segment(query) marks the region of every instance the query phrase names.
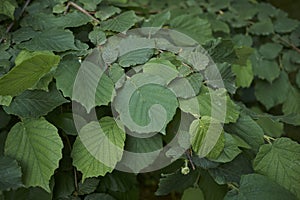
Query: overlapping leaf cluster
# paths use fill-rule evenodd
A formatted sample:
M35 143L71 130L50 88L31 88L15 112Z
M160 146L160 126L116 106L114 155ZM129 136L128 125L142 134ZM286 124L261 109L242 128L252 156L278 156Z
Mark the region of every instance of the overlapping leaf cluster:
M159 1L141 0L79 0L71 2L64 0L34 0L22 10L23 3L12 0L2 0L0 7L1 34L0 55L0 170L0 199L142 199L144 194L139 194L138 176L114 170L115 165L122 159L122 154L110 149L109 143L132 152L141 153L154 151L161 148L170 141L182 118L190 125L183 130L183 141L191 142L190 151L169 167L158 172L163 173L155 195L166 195L174 191L183 193L182 199L300 199L300 147L299 143L300 107L300 22L289 18L286 13L268 4L247 0L185 0L163 0ZM178 49L168 50L156 46L132 51L119 56L112 51L101 51L113 35L140 27L152 27L175 30L187 35L202 45L216 64L221 76L217 76L210 68L211 62L206 54L195 52L186 55ZM96 87L96 95L88 88L97 77L97 73L86 72L79 89L82 93L74 93L73 86L81 66L99 70L94 62L82 61L89 53L101 54L100 60L108 66ZM211 125L222 130L213 148L204 148L208 145L205 138ZM141 140L125 134L128 130L138 133L150 123L147 132L158 132L156 136ZM174 46L187 45L174 33L173 38ZM226 110L223 121L219 119L223 107L221 99L226 99ZM92 121L89 112L94 108L100 121ZM95 157L96 154L110 161L110 167ZM162 107L166 115L161 118L154 110ZM111 106L118 115L118 121L112 117ZM225 88L219 88L217 83L221 77ZM77 128L74 123L74 117L84 127ZM139 163L138 167L141 171L149 163ZM5 29L13 21L12 28L8 33ZM183 173L182 168L190 167L189 173ZM131 70L135 72L130 77L124 73ZM125 43L130 51L130 38ZM77 110L72 110L72 102L76 104ZM85 97L95 95L95 101ZM132 126L131 119L135 122L138 126ZM167 152L171 159L174 152ZM211 96L217 97L213 103Z

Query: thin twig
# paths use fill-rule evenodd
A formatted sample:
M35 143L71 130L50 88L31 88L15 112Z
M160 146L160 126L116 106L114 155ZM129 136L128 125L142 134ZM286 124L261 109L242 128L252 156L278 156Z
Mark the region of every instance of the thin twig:
M94 17L87 11L77 4L73 2L69 1L67 4L66 10L65 13L65 15L70 6L72 6L81 12L93 19L95 22L100 23L100 21Z
M193 170L195 170L196 169L191 157L190 153L192 152L188 149L185 153L190 163Z
M290 47L299 53L300 53L300 49L293 44L282 38L283 37L278 36L280 40L284 42L290 46Z
M29 4L31 0L27 0L24 5L21 11L20 16L21 18L24 13L26 8ZM9 33L13 26L14 26L15 22L14 20L13 22L11 22L9 26L7 28L5 33L7 33L5 34ZM0 43L2 43L4 39L4 36L2 36L1 40L0 38Z

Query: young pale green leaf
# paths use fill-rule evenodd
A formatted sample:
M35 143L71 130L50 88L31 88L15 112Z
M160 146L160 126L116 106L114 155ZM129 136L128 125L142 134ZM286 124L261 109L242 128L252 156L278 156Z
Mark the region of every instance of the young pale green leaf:
M23 186L22 181L22 175L21 168L18 164L17 161L11 158L3 156L0 156L0 178L1 176L0 185L0 190L17 189L15 188L21 187Z
M73 165L79 170L83 173L83 180L90 177L104 176L107 173L112 171L117 163L121 159L123 152L125 137L125 133L123 127L119 127L119 125L115 122L113 118L109 117L104 117L98 122L91 122L83 127L80 131L79 136L75 141L71 155L73 159Z
M268 177L272 180L276 182L292 192L300 199L300 190L299 192L300 184L300 170L299 166L300 162L300 145L288 138L280 138L275 140L274 144L266 144L261 147L255 159L253 164L255 171Z
M259 147L264 144L264 142L263 135L264 135L263 131L252 118L244 114L240 116L240 117L236 123L225 126L225 131L232 134L236 134L238 136L250 145L254 151L258 151Z
M190 127L189 134L190 132L190 141L192 145L192 148L199 156L203 157L205 156L212 159L215 159L220 155L224 148L225 144L224 132L220 123L211 118L206 116L202 116L200 120L196 119L198 120L193 121ZM212 134L216 134L213 137Z
M135 50L120 56L118 60L118 63L123 67L128 67L146 63L153 55L154 53L154 49L144 48L146 49L141 49Z
M281 51L283 48L283 46L277 43L267 43L265 44L261 46L260 45L259 52L264 58L269 59L275 59Z
M270 199L275 200L280 200L284 199L295 200L297 199L294 195L287 190L276 183L272 181L266 177L258 174L248 174L250 175L246 175L242 176L239 189L237 193L230 192L226 195L225 200L234 200L241 199L245 200L249 199L262 200Z
M246 66L234 65L232 65L231 69L233 73L234 73L236 78L235 82L237 87L242 87L246 88L250 86L254 77L252 69L252 65L250 61L251 60L248 60Z
M292 86L291 87L288 94L288 98L286 100L283 104L282 110L285 115L291 114L293 113L300 114L300 102L299 104L300 96L300 90Z
M51 124L44 119L40 118L41 119L27 119L14 125L10 131L7 137L5 147L5 155L12 157L19 161L21 165L23 172L23 181L26 187L35 186L41 187L50 193L49 181L54 172L55 169L58 168L59 161L62 157L62 152L63 144L59 136L56 128Z
M14 20L14 12L17 6L17 3L14 1L7 0L3 0L1 3L0 8L0 14L6 15L7 16Z
M181 200L204 200L204 198L205 200L204 195L201 189L199 188L187 188L189 189L185 189L181 198Z
M113 103L115 110L120 114L120 118L124 125L132 131L139 133L143 133L160 132L164 133L167 125L172 119L175 114L176 110L178 106L178 102L175 94L165 87L164 86L164 81L160 77L147 74L143 73L144 74L137 74L133 76L125 82L124 86L118 91Z
M273 33L274 31L274 27L272 21L269 19L255 23L249 28L249 32L256 35L269 35Z
M135 12L131 10L132 11L127 11L113 18L106 21L104 21L100 23L100 27L104 30L119 32L121 32L125 31L129 29L133 26L135 25L135 23L139 21L139 17L135 15Z
M162 178L160 178L159 185L157 191L154 193L159 196L166 195L173 191L185 189L194 185L195 181L197 180L199 175L199 171L198 170L194 170L189 173L190 174L184 175L182 174L178 171L172 174L162 174Z
M48 29L38 33L38 34L34 35L32 39L28 41L26 41L18 45L19 48L24 48L30 51L42 51L46 50L51 51L62 52L68 50L77 50L77 48L74 43L75 43L73 33L69 30L57 29L59 28L54 28L52 29Z
M16 59L16 66L10 71L5 75L0 78L0 86L1 88L0 95L8 95L15 96L27 89L34 86L40 79L42 77L49 72L52 68L57 66L61 57L55 55L51 52L43 51L45 52L36 52L30 53L22 50Z
M20 95L15 97L11 103L7 108L5 105L4 109L7 113L16 115L22 118L35 118L46 115L46 114L62 104L68 102L55 87L56 86L52 85L49 92L47 92L40 90L31 90L33 91L28 90L24 92Z
M282 103L287 99L290 87L288 76L285 72L281 72L279 78L275 79L272 83L269 83L265 81L260 80L256 82L255 89L255 95L258 101L260 101L268 110L273 107Z
M10 96L4 96L0 95L0 105L9 106L12 100L12 97Z

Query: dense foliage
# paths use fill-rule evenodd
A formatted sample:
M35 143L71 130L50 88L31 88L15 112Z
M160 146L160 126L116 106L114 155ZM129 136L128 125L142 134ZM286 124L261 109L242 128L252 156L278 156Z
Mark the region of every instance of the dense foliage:
M199 199L300 199L300 48L300 22L289 18L286 13L266 3L253 0L131 0L77 0L70 2L66 0L35 0L29 1L1 0L0 9L0 106L0 199L131 199L141 199L164 198ZM209 55L193 52L188 55L181 54L180 49L165 49L157 46L131 51L132 39L123 40L128 52L120 56L112 51L105 51L116 34L140 27L153 27L176 30L192 38L204 47ZM146 173L131 173L114 170L123 155L109 149L109 142L121 149L138 153L152 152L167 145L179 129L178 125L183 118L189 126L179 130L183 144L191 143L191 147L185 152L165 152L174 162L162 169ZM107 65L96 88L94 102L87 98L92 93L86 86L92 85L97 73L84 73L84 85L77 85L82 93L74 93L73 87L82 63L93 68L95 63L83 61L91 54ZM207 148L205 137L211 124L222 129L220 135L212 148ZM212 80L207 79L211 76L209 56L215 62L224 82L225 89L220 87ZM221 117L221 106L213 107L211 95L225 99L227 108L223 121L212 115L212 110ZM147 132L157 132L154 136L142 139L127 135L127 131L142 133L141 127L155 121L154 125L148 127ZM155 115L153 106L158 104L165 109L165 119ZM95 158L95 154L103 156L109 160L109 166ZM148 167L149 163L139 163L136 169L141 172ZM95 110L98 120L94 120L89 111ZM141 126L132 126L130 119L134 121ZM184 145L178 142L178 149L184 149ZM187 89L186 84L192 85L192 91ZM132 91L135 86L139 86L138 92ZM78 122L84 125L79 131ZM129 104L128 111L124 102Z

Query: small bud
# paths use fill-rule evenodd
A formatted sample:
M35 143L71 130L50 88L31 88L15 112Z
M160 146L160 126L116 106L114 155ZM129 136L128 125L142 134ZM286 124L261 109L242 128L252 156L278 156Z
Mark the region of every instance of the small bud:
M186 166L181 168L181 172L183 175L187 175L190 171L189 167Z

